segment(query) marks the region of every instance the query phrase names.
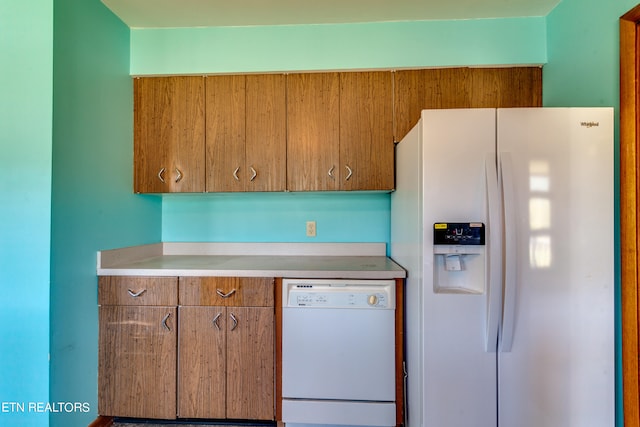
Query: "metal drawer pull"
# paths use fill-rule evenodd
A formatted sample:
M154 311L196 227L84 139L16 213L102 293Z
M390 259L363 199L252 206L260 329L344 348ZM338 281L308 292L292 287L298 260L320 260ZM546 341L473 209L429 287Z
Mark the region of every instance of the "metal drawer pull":
M130 296L135 298L140 296L147 291L145 290L147 289L143 289L137 292L135 292L130 289L127 290L127 291Z
M165 183L164 174L166 169L164 168L165 167L161 168L157 175L158 179L163 183Z
M229 331L231 331L235 330L238 325L238 320L233 313L230 313L230 317L232 320L233 324Z
M252 175L250 179L250 181L252 181L256 178L257 174L256 170L251 166L250 169L252 173Z
M217 295L218 295L223 298L228 298L233 295L236 291L235 287L234 289L233 289L229 292L225 294L222 290L218 289L216 291Z
M220 330L220 327L218 322L220 317L222 313L218 313L213 319L212 322L214 326L215 326L217 330Z
M335 179L334 174L333 176L333 172L335 168L335 167L333 164L330 169L329 169L327 173L328 175L331 179Z
M233 175L233 176L236 181L239 181L240 180L237 174L240 168L241 167L238 167L234 170Z
M352 175L352 173L353 173L351 168L347 165L345 165L346 170L347 168L348 173L346 177L345 176L345 181L348 181Z
M164 328L168 331L171 331L170 327L168 326L167 321L169 318L171 314L172 313L167 313L162 320L162 324Z
M175 183L177 183L181 180L183 176L181 172L178 168L175 168L176 174L177 175L175 181Z

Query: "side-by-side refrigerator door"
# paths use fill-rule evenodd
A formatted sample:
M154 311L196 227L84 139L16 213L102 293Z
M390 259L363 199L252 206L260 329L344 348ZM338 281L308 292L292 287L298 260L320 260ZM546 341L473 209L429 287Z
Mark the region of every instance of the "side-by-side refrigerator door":
M422 318L423 344L423 426L467 426L494 427L497 422L496 358L497 326L489 322L488 305L491 295L499 295L500 282L491 285L490 275L500 269L499 238L491 239L491 235L500 231L499 219L494 224L490 218L500 214L499 205L492 215L487 202L488 185L493 198L497 197L497 174L495 158L495 109L470 109L466 110L426 110L422 112L423 130L423 279L423 314ZM497 250L497 254L491 255L492 250Z
M499 425L506 427L562 426L567 427L604 427L614 425L614 340L613 293L614 289L613 142L613 114L610 108L540 108L498 110L498 144L499 172L504 191L505 265L504 321L498 355L499 393Z

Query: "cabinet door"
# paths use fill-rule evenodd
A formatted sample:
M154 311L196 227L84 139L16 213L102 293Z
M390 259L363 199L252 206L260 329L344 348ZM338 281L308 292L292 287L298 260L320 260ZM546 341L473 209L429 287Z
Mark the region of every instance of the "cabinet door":
M246 158L245 171L243 178L246 183L245 191L286 191L286 89L285 76L280 74L269 74L267 75L246 75L246 145L245 152Z
M339 147L340 81L338 73L311 73L307 74L288 74L287 80L287 188L292 191L338 190L340 182Z
M206 187L207 191L215 192L245 191L247 172L245 166L245 107L246 98L245 83L246 79L244 75L226 75L224 76L210 76L206 78L206 160L207 170Z
M340 74L340 160L341 190L392 190L394 186L394 160L392 78L391 72L350 72Z
M226 344L227 316L225 307L216 307L180 306L179 311L179 340L178 351L179 355L178 376L178 416L182 418L226 418Z
M98 378L99 386L98 411L100 415L113 416L172 419L176 417L176 347L177 343L176 324L176 308L157 306L100 306L99 311L100 322L99 343L99 365Z
M274 393L275 360L274 351L274 308L234 307L227 307L229 325L227 329L227 418L273 420L275 416Z
M134 79L134 191L144 193L177 192L204 192L204 149L205 145L204 126L204 77L175 76L173 77L149 77Z

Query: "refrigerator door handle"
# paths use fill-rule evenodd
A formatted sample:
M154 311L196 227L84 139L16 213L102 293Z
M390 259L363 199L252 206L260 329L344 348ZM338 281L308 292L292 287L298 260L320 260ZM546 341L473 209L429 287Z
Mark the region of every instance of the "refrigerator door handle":
M510 352L512 347L515 325L517 290L517 264L516 205L513 168L512 161L510 153L505 152L499 154L500 172L500 179L503 195L504 225L504 298L503 319L499 351L504 352Z
M487 205L488 231L486 262L487 268L486 316L485 347L485 352L497 352L498 338L502 312L502 230L501 205L495 152L487 155L485 162L485 170Z

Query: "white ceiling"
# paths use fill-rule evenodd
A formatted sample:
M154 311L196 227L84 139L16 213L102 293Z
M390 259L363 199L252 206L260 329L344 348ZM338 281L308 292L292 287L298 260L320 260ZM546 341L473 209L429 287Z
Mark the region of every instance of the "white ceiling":
M535 16L545 16L562 0L103 0L101 1L131 28L201 27L224 26L284 25L373 22L496 18Z

